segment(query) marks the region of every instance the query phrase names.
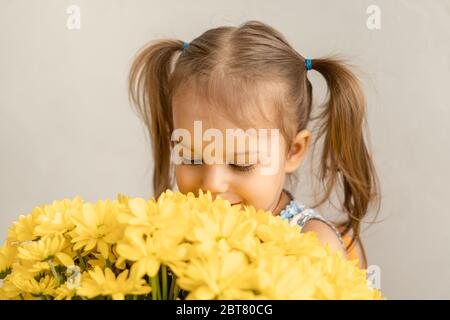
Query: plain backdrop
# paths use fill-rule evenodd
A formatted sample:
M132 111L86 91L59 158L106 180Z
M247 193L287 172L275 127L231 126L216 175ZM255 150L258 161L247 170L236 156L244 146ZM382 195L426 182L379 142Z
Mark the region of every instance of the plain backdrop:
M261 20L278 29L303 56L315 58L338 52L351 61L363 82L368 102L368 120L371 148L380 178L382 191L382 204L377 223L364 230L363 235L370 263L380 268L382 294L391 299L450 298L450 212L449 208L450 154L450 4L449 0L419 1L380 1L376 0L330 1L321 0L307 1L218 1L70 0L0 0L0 241L5 240L8 227L21 214L27 214L35 206L78 195L87 201L116 197L118 193L142 197L152 197L151 179L152 171L151 152L144 128L128 103L126 82L129 68L136 50L151 39L167 37L190 41L208 29L222 25L238 25L248 20ZM305 164L299 172L300 184L293 192L301 201L309 203L313 180ZM81 29L69 30L66 26L69 5L77 5L81 10ZM369 15L366 11L371 4L380 7L381 29L369 29L366 23ZM324 96L326 88L319 74L311 72L316 97Z

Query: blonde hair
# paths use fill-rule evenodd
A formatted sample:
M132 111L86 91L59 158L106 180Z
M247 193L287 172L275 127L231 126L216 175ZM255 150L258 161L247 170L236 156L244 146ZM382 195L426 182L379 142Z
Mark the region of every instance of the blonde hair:
M222 112L236 121L250 124L257 114L268 120L276 122L289 146L296 134L305 128L311 119L312 97L312 86L307 76L304 57L291 47L283 36L272 27L259 21L249 21L237 27L225 26L208 30L190 42L187 48L183 48L183 41L172 39L153 40L139 51L131 67L129 78L129 98L147 126L153 149L154 167L153 185L156 196L173 186L174 179L170 165L171 134L173 130L172 109L173 97L187 87L200 97L205 97L215 112ZM360 244L360 223L367 212L369 204L379 196L379 184L375 169L364 139L365 99L358 79L341 60L335 58L311 59L313 69L325 78L328 88L328 99L318 117L320 123L316 142L323 137L323 146L320 165L319 179L325 187L325 194L314 207L324 203L330 196L335 187L340 184L344 194L342 208L348 219L340 225L343 236L352 230L352 239L348 246L349 249L357 240ZM271 116L260 107L263 94L266 101L271 101ZM254 108L241 108L252 104ZM260 108L259 112L255 112L255 108ZM364 262L366 257L363 249Z

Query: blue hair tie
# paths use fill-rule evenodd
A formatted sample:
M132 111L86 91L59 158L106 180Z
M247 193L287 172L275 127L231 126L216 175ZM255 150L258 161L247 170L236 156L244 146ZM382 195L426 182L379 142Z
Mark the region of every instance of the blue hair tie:
M306 70L308 71L312 69L312 63L311 59L306 58L305 60Z
M183 42L182 49L183 51L189 47L189 43L185 42Z

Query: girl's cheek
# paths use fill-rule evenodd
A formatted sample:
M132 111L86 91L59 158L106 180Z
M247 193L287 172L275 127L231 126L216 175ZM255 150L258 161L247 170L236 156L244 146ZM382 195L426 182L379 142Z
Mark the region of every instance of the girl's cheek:
M194 166L180 165L176 165L175 170L176 180L178 188L182 193L186 193L190 191L195 192L200 187L201 175L201 168Z
M234 184L236 187L236 191L246 200L246 204L249 204L261 209L267 209L277 197L279 190L282 186L284 181L283 179L284 173L279 171L272 175L264 175L260 172L256 172L247 175L237 176Z
M230 184L234 190L239 192L242 196L246 196L250 195L251 196L254 192L255 188L260 180L260 173L256 170L247 173L243 172L237 172L230 169L230 174L231 178L230 180Z

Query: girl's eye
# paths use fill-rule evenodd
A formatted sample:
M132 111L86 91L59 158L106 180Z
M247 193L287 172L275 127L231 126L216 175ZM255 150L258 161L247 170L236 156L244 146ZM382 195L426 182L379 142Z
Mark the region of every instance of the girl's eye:
M245 166L233 164L228 164L235 170L241 172L249 172L252 170L256 167L254 164ZM182 163L186 165L200 165L202 164L202 160L200 159L191 159L183 158Z
M253 170L256 166L254 165L250 165L244 166L233 164L229 164L232 168L238 171L243 172L249 172Z

